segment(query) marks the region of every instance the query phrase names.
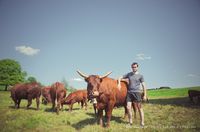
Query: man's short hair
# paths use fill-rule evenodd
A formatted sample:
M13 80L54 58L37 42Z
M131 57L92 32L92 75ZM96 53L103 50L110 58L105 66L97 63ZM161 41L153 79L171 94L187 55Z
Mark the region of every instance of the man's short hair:
M137 65L138 68L139 66L137 62L133 62L131 66L136 65Z

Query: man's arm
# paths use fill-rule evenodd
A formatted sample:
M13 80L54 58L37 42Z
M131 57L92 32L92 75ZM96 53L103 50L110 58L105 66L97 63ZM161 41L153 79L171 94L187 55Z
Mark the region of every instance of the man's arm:
M124 79L122 76L118 78L118 87L120 90L121 86L121 81L123 81L127 83L128 84L129 83L128 79Z
M142 86L144 95L143 99L146 100L147 94L146 90L146 86L145 82L142 82Z

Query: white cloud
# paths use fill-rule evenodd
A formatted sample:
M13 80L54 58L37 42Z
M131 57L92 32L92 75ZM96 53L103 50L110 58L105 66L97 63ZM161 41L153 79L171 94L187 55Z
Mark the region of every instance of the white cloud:
M79 78L73 78L70 80L80 82L85 81L83 79Z
M141 53L139 54L137 54L136 57L137 60L150 60L151 58L151 56L146 56L145 54Z
M20 52L21 53L26 55L31 56L38 54L38 51L39 53L40 49L35 49L31 47L27 46L19 46L15 47L15 50Z

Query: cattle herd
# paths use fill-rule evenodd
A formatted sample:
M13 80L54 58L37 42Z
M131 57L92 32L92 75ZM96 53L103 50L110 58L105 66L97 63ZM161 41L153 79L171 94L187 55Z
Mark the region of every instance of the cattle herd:
M78 90L72 93L70 93L66 98L67 92L63 83L57 82L53 84L50 86L42 87L39 83L35 82L31 83L19 84L16 84L11 90L11 97L13 100L15 104L15 108L19 108L20 106L21 99L27 99L28 101L27 109L32 103L32 99L36 99L37 106L37 110L39 109L40 99L41 94L42 96L42 103L45 104L52 103L52 110L57 112L57 114L59 114L59 110L66 104L70 106L69 108L71 108L68 110L72 111L72 107L74 103L79 102L77 103L81 103L81 106L85 105L85 106L87 110L87 90Z
M73 107L73 104L77 102L81 104L81 108L85 107L86 110L87 108L87 103L90 99L93 103L93 105L95 113L96 115L96 108L97 110L98 121L101 126L103 126L103 111L105 111L105 116L107 121L107 125L105 126L109 127L110 125L110 121L112 113L112 112L115 107L122 106L124 107L124 119L127 115L126 99L127 89L127 82L121 82L121 88L118 88L118 80L115 80L108 77L111 73L110 71L106 74L102 76L94 75L87 75L79 71L76 72L80 75L80 76L84 78L87 84L87 90L78 90L74 92L70 93L67 97L67 92L65 87L63 83L57 82L53 84L50 86L43 87L38 83L37 82L21 84L16 84L11 90L11 97L15 104L15 108L19 108L20 106L21 99L27 99L28 101L27 108L29 108L32 103L32 99L36 99L37 109L39 109L40 101L40 96L42 96L42 103L45 104L51 103L52 105L52 110L59 114L59 109L63 109L63 105L69 105L69 111L72 111ZM193 90L189 90L188 93L189 97L193 102L195 97L196 98L200 101L200 91ZM134 115L136 116L136 109L133 104Z

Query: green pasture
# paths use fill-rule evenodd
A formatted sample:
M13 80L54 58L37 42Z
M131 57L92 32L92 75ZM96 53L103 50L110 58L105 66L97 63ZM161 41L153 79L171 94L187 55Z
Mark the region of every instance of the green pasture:
M140 128L139 114L137 112L137 119L134 119L133 126L127 126L128 122L127 119L123 119L124 111L123 107L113 109L113 115L111 121L111 128L101 128L96 122L96 118L93 109L92 104L88 103L88 110L80 109L80 105L75 104L72 112L68 112L68 106L64 106L64 110L57 115L51 111L51 105L40 105L40 110L36 111L36 104L34 99L30 109L26 110L27 100L22 100L20 109L14 109L14 104L10 97L10 91L0 91L0 131L5 132L13 132L23 131L27 132L32 131L44 132L55 131L59 132L78 131L91 131L89 132L98 131L157 131L157 132L164 131L200 131L200 104L194 104L188 100L187 93L188 89L195 89L200 90L200 87L194 87L190 88L167 89L157 90L149 90L148 95L150 102L148 103L144 103L143 105L145 117L145 128Z

